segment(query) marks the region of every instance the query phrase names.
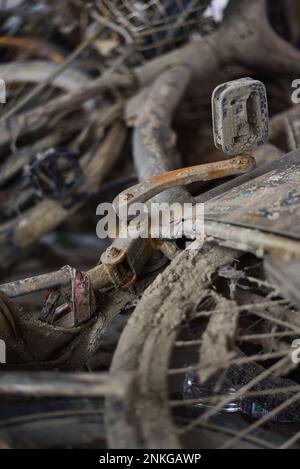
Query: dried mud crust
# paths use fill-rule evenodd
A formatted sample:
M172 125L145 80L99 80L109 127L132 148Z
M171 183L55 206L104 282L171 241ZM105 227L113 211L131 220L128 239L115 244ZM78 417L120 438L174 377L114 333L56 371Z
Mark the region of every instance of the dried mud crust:
M137 447L142 448L177 448L186 447L186 434L179 432L170 407L171 392L169 379L170 365L180 328L195 317L195 311L205 311L213 298L213 305L211 311L217 314L208 315L209 320L202 338L202 345L198 358L199 362L196 368L200 376L208 377L219 371L227 370L226 373L237 390L252 383L248 390L257 391L274 390L273 394L263 395L257 402L271 410L283 405L278 414L283 421L290 421L290 417L299 413L299 390L295 381L277 376L286 373L292 368L290 357L285 357L285 361L277 361L270 371L257 364L254 360L241 366L236 366L234 358L249 360L247 356L237 348L238 314L236 302L225 298L212 288L212 277L221 266L230 264L239 255L233 251L206 247L201 250L187 250L180 254L163 273L158 276L145 292L124 330L115 353L110 373L129 372L134 376L128 389L125 400L121 400L111 397L106 400L106 418L109 446L113 448ZM245 433L245 439L239 438L238 447L256 446L266 447L271 436L263 429L259 428L249 434L247 430L250 424L236 421L234 429L228 424L229 431ZM191 421L191 431L197 431L204 439L208 438L212 447L219 447L226 442L226 430L221 438L210 432L209 427L199 429ZM275 447L283 443L280 436L272 432L272 443ZM274 389L295 386L293 390L277 393Z
M211 277L218 268L231 262L236 254L231 250L204 248L203 250L187 250L180 254L163 273L159 275L146 291L130 319L120 339L113 361L111 372L116 373L123 371L136 372L136 376L128 390L128 399L122 402L111 399L107 399L107 426L110 447L165 447L172 448L182 447L173 430L174 426L168 407L167 373L172 345L175 339L178 327L197 303L207 296L207 289L211 282Z

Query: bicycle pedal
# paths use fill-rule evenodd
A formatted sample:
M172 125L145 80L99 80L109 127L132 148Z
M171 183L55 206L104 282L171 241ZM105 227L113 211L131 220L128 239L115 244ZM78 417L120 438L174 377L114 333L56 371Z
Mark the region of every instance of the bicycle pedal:
M243 78L219 85L214 91L212 97L212 108L213 120L214 140L216 147L229 157L246 153L265 143L268 138L269 121L268 114L268 106L266 88L262 82L248 78Z

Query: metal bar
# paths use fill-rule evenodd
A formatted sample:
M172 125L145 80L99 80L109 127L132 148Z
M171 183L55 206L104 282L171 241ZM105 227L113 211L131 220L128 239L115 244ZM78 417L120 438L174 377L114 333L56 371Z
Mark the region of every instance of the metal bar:
M207 181L245 173L255 168L256 164L254 158L246 156L239 156L226 161L222 161L218 162L184 168L154 176L149 179L138 184L124 191L115 199L114 204L116 211L119 212L124 206L128 207L135 203L143 203L165 190L171 188L190 184L197 181Z
M33 372L0 372L0 395L39 397L98 397L108 395L123 396L125 393L126 385L130 375L114 377L106 373L81 373Z

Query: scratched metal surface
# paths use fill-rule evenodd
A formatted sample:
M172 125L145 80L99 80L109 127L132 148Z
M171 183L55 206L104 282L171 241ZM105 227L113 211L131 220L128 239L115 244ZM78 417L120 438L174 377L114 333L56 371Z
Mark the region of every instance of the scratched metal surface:
M275 162L253 171L248 175L242 176L222 186L217 191L211 192L211 198L205 204L205 218L209 220L218 221L246 227L257 228L265 231L300 239L300 151L298 150Z

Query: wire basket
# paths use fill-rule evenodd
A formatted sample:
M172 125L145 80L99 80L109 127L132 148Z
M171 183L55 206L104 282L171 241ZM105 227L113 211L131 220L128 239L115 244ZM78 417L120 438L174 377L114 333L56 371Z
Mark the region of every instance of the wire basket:
M138 53L142 58L147 60L173 49L185 42L190 38L193 33L203 33L210 29L210 21L207 17L203 15L206 9L210 5L210 0L151 0L145 1L123 0L102 0L97 3L99 12L110 24L115 31L122 29L124 33L123 37L127 38L127 42L131 42L134 51Z

